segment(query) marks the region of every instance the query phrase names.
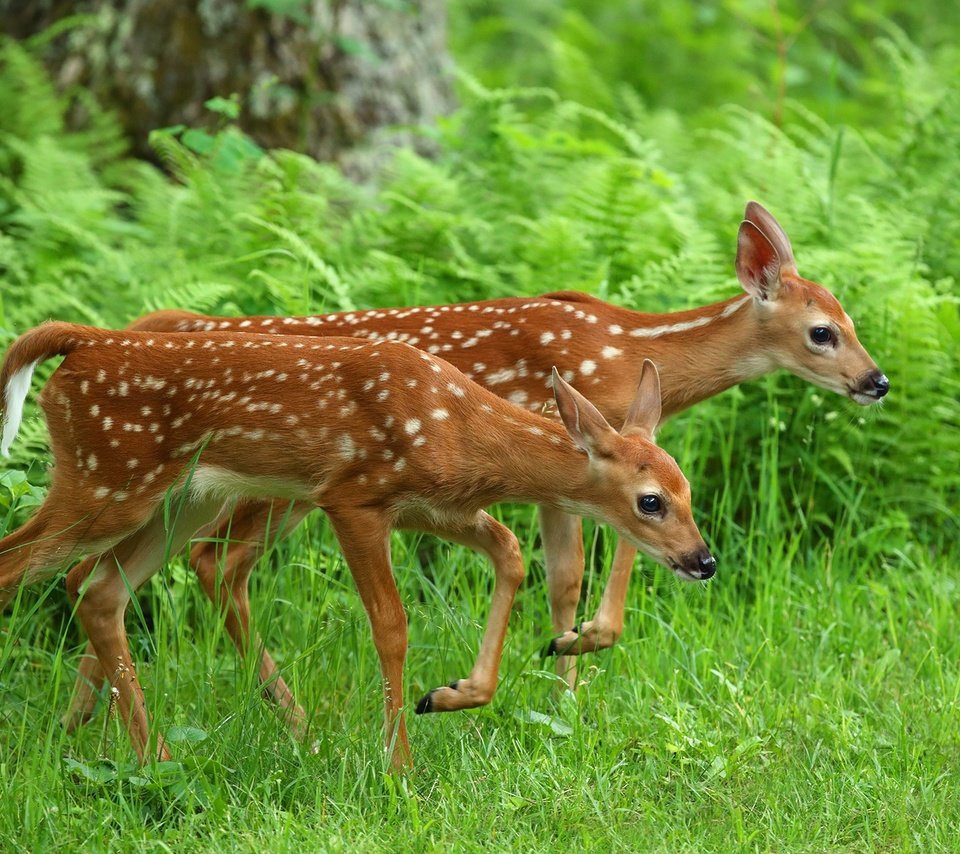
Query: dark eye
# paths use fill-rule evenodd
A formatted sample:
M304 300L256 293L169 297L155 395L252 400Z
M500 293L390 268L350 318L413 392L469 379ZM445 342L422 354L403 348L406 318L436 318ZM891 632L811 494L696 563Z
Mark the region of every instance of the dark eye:
M655 514L661 511L662 504L658 496L652 494L648 494L640 497L638 500L638 505L642 512L649 514Z
M810 335L811 340L816 344L821 345L825 345L833 341L834 337L833 333L828 327L822 326L818 326L811 329Z

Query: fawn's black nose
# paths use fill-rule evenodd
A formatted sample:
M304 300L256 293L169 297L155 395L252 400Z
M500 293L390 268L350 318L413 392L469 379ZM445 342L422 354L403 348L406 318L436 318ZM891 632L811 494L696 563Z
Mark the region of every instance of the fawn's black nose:
M698 560L700 579L710 579L716 572L716 560L710 553L702 553Z
M872 387L878 399L883 397L888 393L890 386L888 378L883 373L878 373L871 376L870 380L872 384Z

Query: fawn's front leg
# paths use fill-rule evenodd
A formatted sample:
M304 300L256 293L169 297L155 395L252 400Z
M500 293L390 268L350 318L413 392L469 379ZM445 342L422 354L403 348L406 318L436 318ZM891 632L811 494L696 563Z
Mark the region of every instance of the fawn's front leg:
M575 623L584 571L584 553L581 522L579 518L549 507L539 506L539 514L547 583L549 590L553 628L556 633L566 633ZM577 666L575 659L561 655L557 660L556 670L566 681L570 689L576 688ZM554 652L551 644L550 653Z
M390 555L390 525L381 513L374 510L358 508L351 510L328 511L328 515L368 615L384 682L385 726L386 746L394 771L413 765L403 711L403 671L408 642L406 615L393 576Z
M441 538L454 541L486 554L492 562L495 570L495 587L489 616L478 656L469 677L455 681L447 687L434 689L421 699L416 708L416 714L471 708L487 704L491 699L496 689L498 674L510 613L516 592L524 576L524 569L518 541L511 531L484 512L480 512L471 524L460 527L443 527L421 524L415 525L418 529L430 532Z
M548 646L548 654L563 656L572 656L612 647L623 633L625 601L637 550L620 539L618 543L607 583L604 589L600 606L594 619L581 624L553 639Z

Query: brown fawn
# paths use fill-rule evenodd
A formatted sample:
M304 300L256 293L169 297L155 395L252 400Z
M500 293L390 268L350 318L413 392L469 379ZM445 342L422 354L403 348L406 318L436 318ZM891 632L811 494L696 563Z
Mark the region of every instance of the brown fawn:
M799 277L789 238L771 214L755 202L749 202L739 232L735 272L746 293L714 305L666 315L638 313L579 293L558 293L530 299L514 298L462 304L338 313L299 318L259 317L237 318L209 317L178 311L161 311L138 320L131 329L170 331L221 330L320 336L343 335L370 340L401 340L443 357L481 385L534 412L550 404L550 371L555 363L563 377L582 386L612 425L623 423L644 359L652 359L659 368L663 394L662 420L730 387L781 368L862 404L874 403L888 393L889 383L857 339L853 324L837 300L821 286ZM577 654L612 646L622 633L625 596L636 552L629 542L620 542L596 618L573 628L585 565L579 520L564 511L541 504L540 517L554 630L561 633L549 646L553 653ZM218 538L195 545L191 561L211 599L227 609L227 629L241 654L247 649L248 577L266 541L293 528L312 507L308 502L279 505L253 500L237 508L230 521L223 519ZM90 715L98 698L93 688L104 681L94 655L83 658L73 706L63 721L71 729ZM258 639L261 673L270 696L287 706L291 695ZM561 657L557 667L574 686L577 673L572 659ZM216 560L221 548L227 549L225 561Z
M647 361L616 432L593 405L554 372L550 378L562 425L501 399L441 359L403 343L213 332L182 335L109 331L52 321L21 336L11 347L0 371L5 397L5 423L0 451L6 454L18 427L33 368L54 355L66 356L40 396L56 466L47 498L30 521L0 541L0 606L18 589L85 555L101 555L68 576L70 594L141 759L169 756L161 736L150 737L142 690L136 678L123 623L129 598L189 537L218 518L228 498L272 496L323 509L329 517L368 614L384 680L387 742L396 767L411 761L401 699L408 626L390 567L389 534L394 527L429 532L487 554L495 568L495 583L490 615L471 675L428 693L415 708L418 713L472 708L487 703L494 693L511 604L524 572L516 537L481 509L497 501L529 501L611 524L628 542L689 580L712 577L716 566L691 516L689 485L673 459L652 442L661 413L658 371ZM292 706L293 726L303 731L302 711Z

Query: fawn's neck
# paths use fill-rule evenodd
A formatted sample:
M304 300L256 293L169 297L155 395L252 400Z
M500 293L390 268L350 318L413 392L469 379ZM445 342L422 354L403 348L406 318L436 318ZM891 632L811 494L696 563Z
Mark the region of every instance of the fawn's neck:
M618 308L613 312L617 320L606 327L613 346L622 347L632 369L638 376L644 358L651 358L659 366L662 396L662 420L741 382L759 377L772 370L775 364L763 347L753 299L745 294L726 301L691 310L667 314L646 314ZM624 413L634 388L622 388Z
M482 506L495 502L506 501L541 504L590 515L594 478L588 456L576 447L561 424L526 411L518 407L511 407L508 415L498 410L496 415L488 413L493 423L480 426L475 435L476 454L471 454L468 479L464 484L462 500L470 502L476 499L483 502Z

